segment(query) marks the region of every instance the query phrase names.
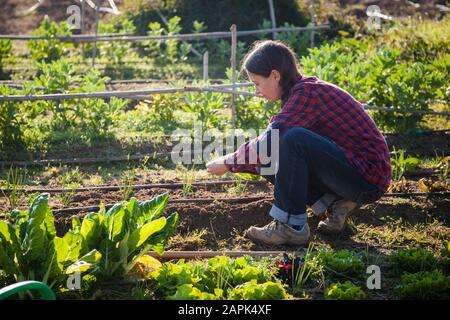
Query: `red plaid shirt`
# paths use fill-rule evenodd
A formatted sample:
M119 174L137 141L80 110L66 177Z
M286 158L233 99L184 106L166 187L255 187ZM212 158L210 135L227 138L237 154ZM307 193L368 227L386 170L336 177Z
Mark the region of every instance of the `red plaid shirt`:
M281 138L286 130L293 127L302 127L312 131L332 141L342 149L349 162L364 176L367 181L376 186L385 193L390 185L391 176L390 153L385 139L374 122L364 110L362 105L347 92L332 84L320 80L316 77L299 76L296 83L291 89L288 97L278 114L272 117L268 128L263 134L241 146L233 153L227 157L227 167L232 172L245 172L258 174L261 164L258 157L257 164L249 164L249 150L257 148L260 142L270 134L270 129L279 129ZM245 163L237 160L245 158Z

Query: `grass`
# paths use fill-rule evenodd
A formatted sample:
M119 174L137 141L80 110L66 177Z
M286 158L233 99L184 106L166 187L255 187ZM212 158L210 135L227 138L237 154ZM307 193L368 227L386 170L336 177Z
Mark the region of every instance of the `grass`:
M228 193L236 195L240 195L238 196L245 194L247 191L247 183L243 181L243 179L238 175L234 175L234 184L230 186L224 186L224 188Z
M195 165L190 168L190 169L180 164L181 165L177 165L176 170L179 175L181 178L183 185L182 190L182 194L186 196L190 195L195 192L192 184L195 182L196 174Z
M19 199L22 193L19 189L22 187L26 178L27 171L17 167L10 167L6 174L6 181L0 181L0 186L5 188L10 189L10 192L3 195L8 198L10 209L13 209L17 207L19 203Z
M168 246L170 248L175 248L179 250L188 250L183 248L196 248L203 247L206 243L206 239L204 238L207 233L207 229L204 228L199 230L195 230L182 235L179 233L175 234L169 239Z
M119 183L120 189L120 193L123 201L128 201L130 198L133 192L132 186L134 182L136 174L134 170L129 170L123 172L120 177Z
M404 222L401 218L394 222L379 226L372 226L362 223L357 226L357 233L356 238L369 244L385 248L390 248L398 246L407 246L405 245L417 246L423 248L439 248L442 244L442 239L450 237L450 230L445 224L437 220L435 220L430 224L422 223L413 225L407 222Z
M66 192L58 194L58 197L64 206L64 207L68 207L69 205L72 201L75 195L75 192L71 191L67 192ZM71 183L70 183L64 186L64 189L74 189L79 187L79 184L75 182Z

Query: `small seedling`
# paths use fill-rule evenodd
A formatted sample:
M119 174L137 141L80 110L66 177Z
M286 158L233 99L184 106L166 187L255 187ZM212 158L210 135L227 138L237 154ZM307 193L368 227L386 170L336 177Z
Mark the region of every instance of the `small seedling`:
M227 192L238 195L241 195L247 192L247 183L243 181L244 179L239 176L235 175L234 178L235 183L231 186L226 188Z
M75 194L75 192L71 191L66 191L62 193L59 196L60 201L62 202L65 207L67 207L72 201ZM74 189L79 187L79 184L77 183L70 183L63 188L66 189Z
M195 180L196 173L195 170L195 166L194 166L190 169L187 168L181 165L177 167L177 171L180 173L183 184L182 192L184 196L192 194L194 192L193 187L193 185L192 185Z
M392 180L395 182L400 182L404 176L405 172L409 170L413 169L419 165L420 161L418 158L410 157L405 157L405 150L401 149L396 150L394 146L394 150L391 153L392 176Z
M135 179L135 172L133 171L126 171L121 174L119 184L119 191L122 197L123 201L127 201L129 200L131 196L133 191L132 187L134 179Z
M10 167L10 168L6 175L6 181L2 181L3 187L9 190L6 196L8 199L11 210L17 207L20 196L22 192L20 189L23 184L26 175L26 171L21 170L20 168L16 168Z

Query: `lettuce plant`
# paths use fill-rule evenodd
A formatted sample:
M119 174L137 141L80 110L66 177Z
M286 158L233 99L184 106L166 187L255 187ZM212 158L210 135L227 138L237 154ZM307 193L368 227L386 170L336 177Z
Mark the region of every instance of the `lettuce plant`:
M431 271L435 269L437 265L437 260L435 256L431 253L421 248L412 248L410 249L401 249L394 252L390 257L390 261L394 269L398 272L408 272L412 273L422 271Z
M228 296L230 300L272 300L287 299L288 296L284 288L281 283L269 281L261 284L257 284L255 280L252 280L236 287L229 292Z
M356 300L365 299L366 295L363 290L359 287L353 284L349 280L344 283L338 283L332 284L326 292L324 296L326 299L339 300Z
M450 278L443 275L441 271L435 270L431 272L426 272L424 271L412 274L408 273L402 276L400 284L395 288L401 299L450 299Z
M151 273L151 277L156 281L157 290L165 297L171 299L283 299L287 297L286 291L281 283L274 283L270 281L273 277L270 273L268 267L261 262L256 262L249 257L242 257L235 259L231 259L225 256L218 256L213 258L193 263L187 263L183 260L179 260L178 263L165 263L155 271Z
M364 265L361 256L357 253L344 249L345 250L340 250L334 253L330 251L324 250L320 250L318 253L318 257L320 264L324 266L326 271L327 269L331 275L359 276L363 270Z

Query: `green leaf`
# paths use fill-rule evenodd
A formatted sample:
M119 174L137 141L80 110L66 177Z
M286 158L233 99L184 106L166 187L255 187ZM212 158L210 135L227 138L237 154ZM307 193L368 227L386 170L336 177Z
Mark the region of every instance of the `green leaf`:
M170 236L175 232L177 223L179 217L177 212L175 212L168 217L167 220L166 224L162 230L156 233L148 240L149 244L151 244L151 248L160 255L164 253L164 249Z
M115 204L107 213L107 220L108 234L108 238L114 241L118 240L120 236L124 230L125 226L124 218L125 214L125 210L123 205L121 204Z
M72 229L74 232L78 232L80 231L81 223L80 218L77 216L73 217L72 218Z
M84 272L99 264L101 260L102 256L101 253L94 249L66 268L65 273L67 274L71 274L75 272Z
M146 222L158 218L159 216L165 208L169 197L168 193L167 192L160 195L159 195L151 200L140 203L139 205L141 209L142 214L146 217Z
M75 262L79 257L82 250L83 243L84 239L82 235L81 234L77 234L69 231L64 235L63 239L64 241L67 245L68 251L67 249L67 254L64 258L64 260L60 260L60 257L58 257L58 262L63 264Z
M140 214L140 207L139 207L137 199L134 197L132 197L127 205L126 209L127 209L131 216L129 217L132 218L137 218Z
M35 198L31 206L29 211L29 215L28 224L26 228L23 244L24 255L31 261L36 260L42 253L44 246L44 237L46 229L43 224L46 217L50 210L48 204L49 194L45 193L40 195Z
M66 262L66 257L68 257L69 253L69 246L67 242L62 238L58 237L55 237L54 240L54 245L56 252L57 256L56 257L56 262L58 262L62 265L65 260Z
M4 238L0 236L0 269L4 270L7 274L16 275L18 275L20 271L19 270L16 263L14 261L14 256L13 256L7 253L11 251L11 249L7 247L10 245L6 242Z
M96 246L101 235L100 233L100 229L99 220L97 220L89 218L84 218L81 224L80 231L81 236L85 239L86 244L88 248L92 248Z
M11 231L10 233L11 225L6 221L0 221L0 236L3 236L6 241L11 241Z
M131 233L130 237L128 241L128 249L130 253L131 253L137 249L153 234L161 230L166 224L166 218L162 217L158 219L150 222L144 225Z

